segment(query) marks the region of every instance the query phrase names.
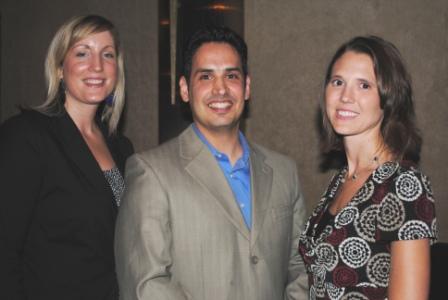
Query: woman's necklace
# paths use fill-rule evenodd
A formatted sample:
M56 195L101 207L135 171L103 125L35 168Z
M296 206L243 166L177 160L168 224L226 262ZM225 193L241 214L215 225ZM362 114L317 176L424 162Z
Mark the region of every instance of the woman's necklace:
M375 166L372 168L366 168L360 171L355 170L351 176L348 175L348 171L347 169L347 174L345 177L348 179L352 181L356 181L360 176L362 174L366 171L370 171L379 167L379 165L380 165L378 156L374 156L370 164L374 164ZM345 182L345 178L344 178L343 182Z

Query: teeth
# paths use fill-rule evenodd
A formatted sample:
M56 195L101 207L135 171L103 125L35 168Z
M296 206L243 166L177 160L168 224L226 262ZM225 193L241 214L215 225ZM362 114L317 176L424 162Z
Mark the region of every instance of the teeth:
M337 111L338 115L345 117L352 117L357 115L357 113L349 111Z
M232 105L228 102L213 102L208 105L211 108L220 109L224 109L229 107Z
M88 79L84 81L87 83L90 84L102 84L104 80L98 79Z

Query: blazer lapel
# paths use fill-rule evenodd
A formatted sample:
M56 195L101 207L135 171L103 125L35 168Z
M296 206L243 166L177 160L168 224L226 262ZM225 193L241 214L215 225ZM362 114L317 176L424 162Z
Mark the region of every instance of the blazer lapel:
M73 121L66 112L63 116L51 118L53 123L49 128L50 132L53 132L53 136L62 153L66 156L67 160L71 165L74 171L79 174L79 178L84 178L90 187L95 191L101 193L107 193L108 199L113 199L113 194L98 164Z
M254 147L251 147L251 153L250 157L251 167L251 179L252 201L252 219L251 242L251 247L255 242L262 227L265 216L268 210L273 177L273 172L271 167L264 162L265 156Z
M232 191L216 160L207 148L197 136L191 126L179 136L180 146L180 154L184 159L186 171L205 189L209 192L212 198L230 221L243 236L249 240L249 231L245 223L240 210L236 202Z

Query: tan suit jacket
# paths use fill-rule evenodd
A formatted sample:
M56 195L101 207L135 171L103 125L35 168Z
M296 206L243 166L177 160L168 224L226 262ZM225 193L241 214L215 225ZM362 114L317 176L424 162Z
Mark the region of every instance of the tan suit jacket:
M150 151L132 156L126 163L126 190L117 221L115 248L117 268L121 299L170 300L184 299L205 300L258 300L307 299L307 278L303 263L298 253L298 239L305 215L305 206L301 196L295 164L291 159L256 145L250 145L252 201L252 230L248 229L228 183L215 158L190 126L178 137Z

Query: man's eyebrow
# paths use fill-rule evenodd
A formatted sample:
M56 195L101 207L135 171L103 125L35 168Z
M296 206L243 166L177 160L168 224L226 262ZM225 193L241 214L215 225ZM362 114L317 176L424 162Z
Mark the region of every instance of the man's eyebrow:
M197 69L195 72L195 74L200 73L209 73L213 72L213 69L201 68Z
M194 75L202 73L212 73L216 71L214 69L204 68L198 68L194 73ZM230 68L225 68L225 71L228 72L237 72L242 73L242 69L239 67L228 67Z
M230 67L232 68L227 68L224 70L232 72L233 71L237 71L241 73L242 73L242 72L241 68L237 67Z

